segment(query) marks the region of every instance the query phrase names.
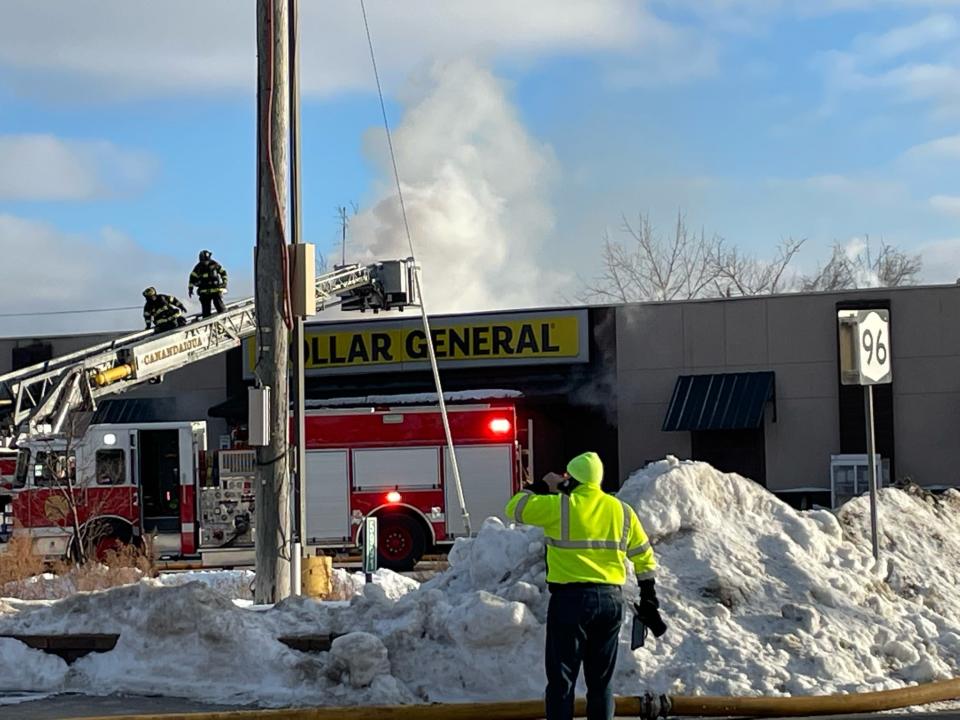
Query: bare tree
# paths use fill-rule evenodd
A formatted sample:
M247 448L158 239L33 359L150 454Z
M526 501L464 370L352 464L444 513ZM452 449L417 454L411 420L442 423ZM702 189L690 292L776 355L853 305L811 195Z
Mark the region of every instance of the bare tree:
M922 267L921 259L881 240L879 250L873 253L868 236L862 241L835 245L830 259L811 275L801 275L790 267L807 240L789 237L778 243L773 258L763 259L744 252L718 235L690 232L682 214L678 214L672 235L657 235L648 216L641 215L635 224L623 218L620 230L623 239L614 239L605 233L602 249L602 271L591 281L585 283L578 299L583 302L625 302L679 300L712 297L751 296L796 291L823 291L869 287L893 287L917 283Z
M85 490L93 474L92 459L86 457L84 467L77 466L77 444L87 425L71 413L64 434L39 443L30 451L33 455L30 465L33 473L33 484L38 487L45 487L51 490L50 495L43 504L44 513L50 522L70 531L72 540L68 557L80 565L86 564L91 558L99 542L111 532L109 526L95 520L106 507L106 498L101 496L95 500Z
M787 272L791 262L804 243L805 239L786 238L779 243L774 258L770 260L762 260L742 252L736 246L727 246L724 242L720 242L715 249L714 262L716 277L714 283L716 296L729 297L737 295L746 296L769 294L788 291L795 286L792 276Z
M917 284L922 268L921 256L907 253L881 240L878 252L873 253L869 236L865 236L864 240L845 244L835 243L829 260L813 274L803 279L802 288L808 291L824 291L870 287L896 287Z
M601 274L585 285L585 291L580 295L583 301L633 302L647 300L663 300L686 299L709 296L717 275L714 257L723 240L715 236L708 238L702 230L699 234L688 230L683 216L679 212L672 236L657 236L648 216L640 215L636 223L631 223L624 215L620 230L627 238L627 244L610 238L609 234L605 234L602 257L603 267Z

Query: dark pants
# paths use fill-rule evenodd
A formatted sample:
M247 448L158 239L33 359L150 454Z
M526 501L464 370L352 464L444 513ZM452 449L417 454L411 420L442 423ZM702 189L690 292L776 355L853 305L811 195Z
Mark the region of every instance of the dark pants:
M200 294L199 299L201 304L202 314L203 317L207 317L212 314L211 303L218 313L223 313L225 310L221 292L214 294Z
M576 683L582 661L587 689L587 720L612 720L615 711L611 683L617 659L619 633L623 617L622 593L620 587L607 585L552 585L547 619L546 662L547 687L545 700L547 720L567 720L573 718Z
M157 324L154 329L155 334L159 334L176 328L186 326L186 319L181 316L174 318L174 319Z

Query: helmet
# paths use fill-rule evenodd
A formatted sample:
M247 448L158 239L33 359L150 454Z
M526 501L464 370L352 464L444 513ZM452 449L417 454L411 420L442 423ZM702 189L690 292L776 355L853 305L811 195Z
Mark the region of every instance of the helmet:
M208 250L202 250L199 254L199 261L205 261L211 259L212 253Z
M146 298L150 298L156 296L157 292L155 288L151 286L147 288L143 291L143 296Z

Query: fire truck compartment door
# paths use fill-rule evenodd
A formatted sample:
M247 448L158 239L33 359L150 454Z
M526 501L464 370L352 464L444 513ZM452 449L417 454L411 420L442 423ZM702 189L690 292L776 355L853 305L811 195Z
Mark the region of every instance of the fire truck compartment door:
M355 450L353 454L354 486L358 491L400 488L424 488L439 487L439 451L435 446L424 448L395 448Z
M349 482L347 472L347 451L307 451L306 456L305 509L305 532L308 545L323 540L338 539L349 539L351 534L349 495Z
M504 519L503 511L512 494L513 478L511 445L455 446L465 502L470 516L472 531L476 533L487 517L495 516ZM460 509L449 450L445 448L445 495L447 536L465 536L465 528Z

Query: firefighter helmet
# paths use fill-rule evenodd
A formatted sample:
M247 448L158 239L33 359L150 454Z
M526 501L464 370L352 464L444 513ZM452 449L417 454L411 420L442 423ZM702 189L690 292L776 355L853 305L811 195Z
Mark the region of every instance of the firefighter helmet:
M157 292L155 288L151 286L147 288L143 291L143 296L146 298L151 298L156 296Z
M202 250L199 254L199 261L206 261L212 259L212 253L208 250Z

